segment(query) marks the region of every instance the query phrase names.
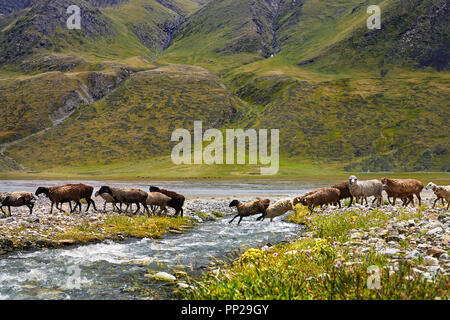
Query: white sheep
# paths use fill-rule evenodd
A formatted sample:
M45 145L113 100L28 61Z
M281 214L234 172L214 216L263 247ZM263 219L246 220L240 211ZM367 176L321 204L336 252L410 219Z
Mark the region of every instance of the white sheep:
M436 203L439 199L442 201L442 205L445 206L444 199L446 200L448 204L447 206L447 210L449 209L450 201L450 186L439 186L431 182L430 181L425 188L427 190L433 190L434 193L437 197L434 202L432 208L434 209Z
M273 204L269 206L266 210L267 215L266 216L262 216L257 219L257 221L261 220L263 221L266 217L270 219L271 223L272 222L274 218L282 215L289 211L294 210L293 204L291 199L282 199Z
M349 189L352 196L356 198L356 202L358 202L359 198L362 198L361 205L366 199L366 205L368 204L367 197L374 196L378 201L378 205L381 206L382 202L382 197L383 185L380 181L376 179L364 181L359 181L356 176L349 176Z

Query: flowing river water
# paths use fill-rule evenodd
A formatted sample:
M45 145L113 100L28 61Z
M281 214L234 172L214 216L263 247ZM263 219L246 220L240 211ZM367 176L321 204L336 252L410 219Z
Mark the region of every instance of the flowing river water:
M197 272L206 266L214 259L222 259L231 253L247 247L255 247L286 240L300 234L301 227L278 218L271 223L267 220L261 223L256 223L253 218L244 219L240 225L228 224L230 217L226 217L217 220L200 224L183 234L177 235L166 235L161 239L132 239L121 242L105 241L101 243L60 249L15 252L0 257L0 299L139 299L139 297L128 289L135 287L134 282L143 283L153 291L160 292L162 297L169 297L163 293L174 289L164 283L158 282L145 277L148 269L168 271L180 266L189 266L186 271ZM257 195L268 195L276 197L296 195L310 189L311 185L289 182L251 183L159 182L154 184L176 190L191 198L200 197L233 196L238 195L244 199ZM56 185L61 181L0 181L0 191L23 190L34 191L38 185ZM130 185L147 189L148 185L137 183L107 183L111 185ZM88 181L91 185L100 186L104 182L96 181Z

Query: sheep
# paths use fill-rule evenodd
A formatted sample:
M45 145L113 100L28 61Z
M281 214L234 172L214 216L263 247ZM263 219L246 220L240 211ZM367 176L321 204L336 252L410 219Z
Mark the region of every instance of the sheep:
M148 193L140 189L132 188L114 188L107 186L102 186L97 193L102 194L108 194L113 197L116 202L122 203L131 204L135 203L137 205L137 209L134 213L136 215L140 208L140 204L142 204L148 216L150 216L150 212L147 206L147 201Z
M436 203L439 199L442 201L442 205L445 206L444 199L444 197L448 204L447 206L447 210L448 210L450 203L450 186L438 186L430 181L425 188L427 190L433 190L433 191L437 197L434 202L432 208L434 209Z
M106 207L107 203L111 203L113 208L113 212L116 208L119 212L120 210L115 203L117 203L115 199L110 195L106 193L104 193L100 194L98 190L95 194L95 197L99 197L99 195L102 199L103 197L104 203L103 211L106 211Z
M56 202L56 208L63 212L62 208L58 208L58 203L62 204L62 203L74 201L76 204L74 208L71 208L71 214L78 207L82 210L80 199L85 199L88 204L86 211L87 212L92 204L96 212L95 202L91 198L94 188L91 186L83 184L68 184L54 187L38 187L35 193L36 196L43 194L51 200L51 206L50 215L53 211L53 206Z
M155 206L159 206L160 207L160 211L158 213L160 216L163 211L166 215L167 214L167 210L168 202L172 199L166 195L159 192L149 192L148 195L147 201L147 205L151 206L152 208L153 213L155 212L154 208Z
M308 192L299 197L294 198L293 205L294 206L299 203L301 203L304 198L317 192L321 191L327 188L319 188ZM321 206L322 208L322 205Z
M359 181L356 176L349 176L349 189L352 196L356 198L357 203L359 198L363 198L361 204L366 200L366 205L368 204L367 197L371 196L375 196L374 202L377 198L378 202L378 206L381 206L382 202L382 196L383 186L380 181L376 179L364 181Z
M340 196L340 190L336 188L322 188L313 193L306 196L298 197L294 199L293 204L294 206L299 203L305 206L309 206L308 207L312 214L314 211L314 207L319 206L317 205L332 204L337 203L341 209Z
M0 194L0 199L1 207L0 207L3 214L6 214L3 209L6 205L8 208L9 216L11 216L11 206L16 207L27 206L30 211L30 215L32 214L35 203L36 198L32 193L24 191L20 191L16 192L9 192Z
M421 204L421 199L420 194L424 186L422 182L418 180L414 179L390 179L385 177L380 180L384 189L388 195L394 196L393 203L395 206L395 201L397 197L402 198L409 198L405 205L406 207L411 201L414 206L414 200L411 196L415 194L419 201L419 207Z
M269 206L266 210L267 215L265 217L264 215L258 218L257 221L263 220L267 217L268 219L269 217L271 222L272 222L274 218L282 215L289 211L294 210L294 207L291 199L282 199L273 204Z
M185 201L185 197L182 195L172 191L170 191L153 186L150 186L149 191L152 192L158 192L163 194L171 198L171 200L167 202L167 206L168 206L175 209L176 213L175 212L176 217L181 211L181 217L183 217L183 206Z
M250 216L262 213L262 215L259 219L263 218L267 215L266 211L270 204L270 199L265 199L263 200L259 199L246 203L242 203L238 200L234 200L229 204L229 208L236 207L238 214L229 222L230 224L238 217L240 217L238 224L239 225L244 217Z
M340 192L340 200L347 199L345 198L350 198L349 208L352 204L353 200L353 196L350 191L349 186L349 181L345 181L345 182L335 184L330 187L335 188L339 190Z
M391 192L389 188L387 186L383 185L383 189L386 193L389 204L395 205L396 198L395 193ZM405 197L401 197L402 202L403 202L402 206L407 206L408 203L412 201L413 203L413 195L409 195ZM393 200L391 204L390 198L391 198L392 196Z

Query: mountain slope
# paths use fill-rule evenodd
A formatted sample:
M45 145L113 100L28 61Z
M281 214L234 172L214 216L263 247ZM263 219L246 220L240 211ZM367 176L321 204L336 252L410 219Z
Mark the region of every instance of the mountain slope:
M204 127L273 128L279 128L283 174L291 173L292 166L330 167L350 171L450 171L449 132L449 71L448 0L393 0L371 1L382 8L382 30L368 30L366 25L368 1L355 0L324 1L314 0L211 0L203 3L189 0L139 0L98 2L79 0L96 17L87 22L91 33L69 32L63 28L63 20L43 30L37 19L42 6L62 8L66 0L47 1L37 0L37 4L7 15L0 37L0 46L22 44L23 39L35 39L34 45L21 51L8 50L0 64L0 83L8 94L3 96L4 114L21 114L22 110L42 110L43 115L25 123L34 130L22 130L20 120L8 121L0 137L8 141L48 127L65 97L85 86L89 95L87 105L80 101L70 117L57 126L7 148L5 154L32 169L55 171L96 167L96 165L126 167L138 160L149 163L156 158L165 158L167 173L172 167L169 160L171 149L170 135L175 127L192 128L193 120L204 120ZM49 75L33 75L54 70L68 88L57 95L47 95L42 103L32 94L20 97L16 86L30 85L29 90L51 91L41 84ZM198 173L215 171L210 168L203 168ZM34 79L33 87L26 81Z
M170 140L172 131L178 128L193 128L193 120L202 120L207 127L221 127L241 117L247 107L224 88L219 79L202 68L181 66L170 66L134 74L111 94L96 103L81 107L69 118L56 127L29 139L23 143L8 148L6 154L13 157L26 166L42 170L57 166L87 166L107 164L115 162L124 163L138 161L167 154L171 144Z

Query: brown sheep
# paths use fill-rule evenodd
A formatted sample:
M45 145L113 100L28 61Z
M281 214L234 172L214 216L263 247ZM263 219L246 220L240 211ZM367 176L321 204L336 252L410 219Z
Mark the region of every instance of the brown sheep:
M395 205L396 198L406 198L410 199L406 202L405 206L412 202L412 205L414 205L414 201L412 195L416 195L419 201L419 207L421 204L421 199L420 194L424 186L422 182L418 180L414 179L392 179L384 177L381 180L383 187L387 194L393 196L393 204Z
M306 193L299 197L294 198L293 201L293 206L300 203L301 204L304 198L315 193L323 190L327 188L325 187L323 188L321 188L315 189ZM319 206L322 208L323 205Z
M158 192L163 194L171 198L171 199L172 200L168 201L167 206L168 206L175 209L176 213L175 212L176 217L181 211L181 218L183 215L183 206L185 201L185 197L182 195L172 191L170 191L163 189L157 188L159 187L150 186L149 191L152 192Z
M294 207L298 202L305 206L309 206L308 207L312 214L315 206L330 204L338 203L340 209L341 208L340 197L340 193L339 189L335 188L322 188L314 193L309 195L305 197L299 197L294 199Z
M258 199L260 200L255 200L247 203L243 203L238 200L234 200L230 203L229 207L236 207L238 214L229 222L230 224L238 217L240 217L238 224L239 225L243 218L261 213L262 215L259 220L265 217L267 214L266 210L270 205L270 199L262 199L264 200Z
M133 203L137 205L137 210L133 213L135 214L140 211L140 206L142 204L148 216L150 216L150 212L146 202L148 197L148 193L140 189L132 188L112 188L108 186L102 186L98 192L100 194L108 194L112 196L116 202L121 203L129 204L133 204Z
M349 186L349 181L346 181L344 182L332 185L332 188L335 188L339 190L340 192L340 200L347 199L345 198L350 198L350 202L348 207L350 207L352 204L353 200L353 196L350 191Z
M51 215L53 210L53 206L56 202L56 208L63 212L62 208L58 208L58 204L69 202L74 201L77 205L72 209L71 207L71 214L78 207L82 210L80 199L85 199L88 204L86 211L87 212L91 204L93 205L95 211L97 211L95 206L95 202L91 199L94 188L91 186L83 184L67 184L59 186L51 187L40 187L36 190L35 195L38 196L41 194L43 194L50 199L51 203L51 209L50 213Z
M10 192L4 193L0 195L1 210L3 214L6 214L3 209L4 206L8 207L9 216L11 216L11 207L17 207L26 206L30 209L30 214L32 214L33 209L36 199L32 193L24 191L17 192Z
M385 186L383 186L383 189L386 193L389 204L395 205L395 201L398 196L396 197L394 197L396 194L392 192ZM401 197L401 201L403 202L402 206L407 206L408 203L412 201L413 203L413 195L410 195L406 197ZM393 198L393 200L391 204L390 198Z

